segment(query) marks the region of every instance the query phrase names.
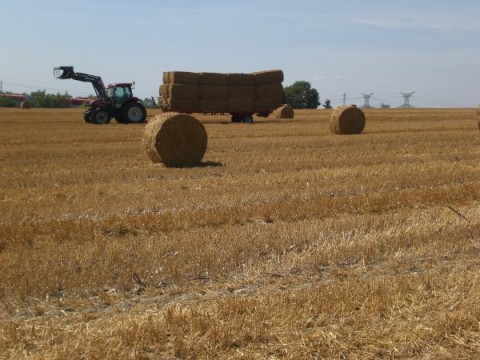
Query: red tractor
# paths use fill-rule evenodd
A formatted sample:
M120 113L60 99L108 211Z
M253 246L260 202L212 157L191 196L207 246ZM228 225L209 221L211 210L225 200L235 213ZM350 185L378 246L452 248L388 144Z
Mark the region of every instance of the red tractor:
M126 124L129 123L144 123L146 119L146 110L141 100L133 96L132 91L132 87L135 83L121 83L109 84L106 88L100 76L74 72L73 66L62 66L54 68L54 76L59 79L72 79L84 82L91 82L98 98L90 103L84 114L84 118L85 122L95 124L108 124L113 116L118 123Z

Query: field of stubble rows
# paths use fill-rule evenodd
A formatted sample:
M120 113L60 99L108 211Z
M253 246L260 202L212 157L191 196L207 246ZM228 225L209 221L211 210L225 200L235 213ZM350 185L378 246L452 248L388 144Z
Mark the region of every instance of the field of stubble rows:
M143 125L84 125L80 110L0 109L0 359L178 359L187 358L352 359L401 358L432 359L472 359L480 355L480 137L473 109L367 109L367 125L363 134L348 136L331 134L328 125L329 110L296 111L295 120L257 119L254 124L231 124L226 116L196 116L206 127L210 141L202 165L194 168L167 168L149 161L142 146Z

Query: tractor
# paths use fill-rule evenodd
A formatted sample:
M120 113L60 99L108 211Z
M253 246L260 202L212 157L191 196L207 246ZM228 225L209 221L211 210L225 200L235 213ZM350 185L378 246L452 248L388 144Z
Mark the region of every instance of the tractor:
M134 83L119 83L109 84L106 88L100 76L74 72L74 66L60 66L54 68L54 76L58 79L71 79L79 81L92 83L96 93L97 99L91 102L84 113L84 119L86 123L99 124L108 124L113 116L118 123L124 124L131 123L144 123L146 119L146 110L144 105L140 99L133 96L132 91Z

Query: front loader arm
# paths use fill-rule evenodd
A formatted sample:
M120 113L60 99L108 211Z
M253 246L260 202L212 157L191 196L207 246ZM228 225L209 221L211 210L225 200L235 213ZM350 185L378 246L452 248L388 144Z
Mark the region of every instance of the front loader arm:
M103 81L100 76L82 73L78 73L74 72L73 66L61 66L54 68L54 76L59 79L71 79L84 82L90 82L93 86L97 96L104 99L108 99L107 94Z

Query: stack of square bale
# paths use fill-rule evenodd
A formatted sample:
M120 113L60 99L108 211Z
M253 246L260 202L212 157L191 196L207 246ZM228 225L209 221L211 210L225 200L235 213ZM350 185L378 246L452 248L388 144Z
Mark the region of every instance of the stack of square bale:
M282 70L268 70L249 74L239 73L212 73L208 72L198 73L173 71L163 73L163 83L160 87L160 107L165 111L170 111L192 113L196 112L221 113L269 113L282 104L283 90L282 83L284 79Z

